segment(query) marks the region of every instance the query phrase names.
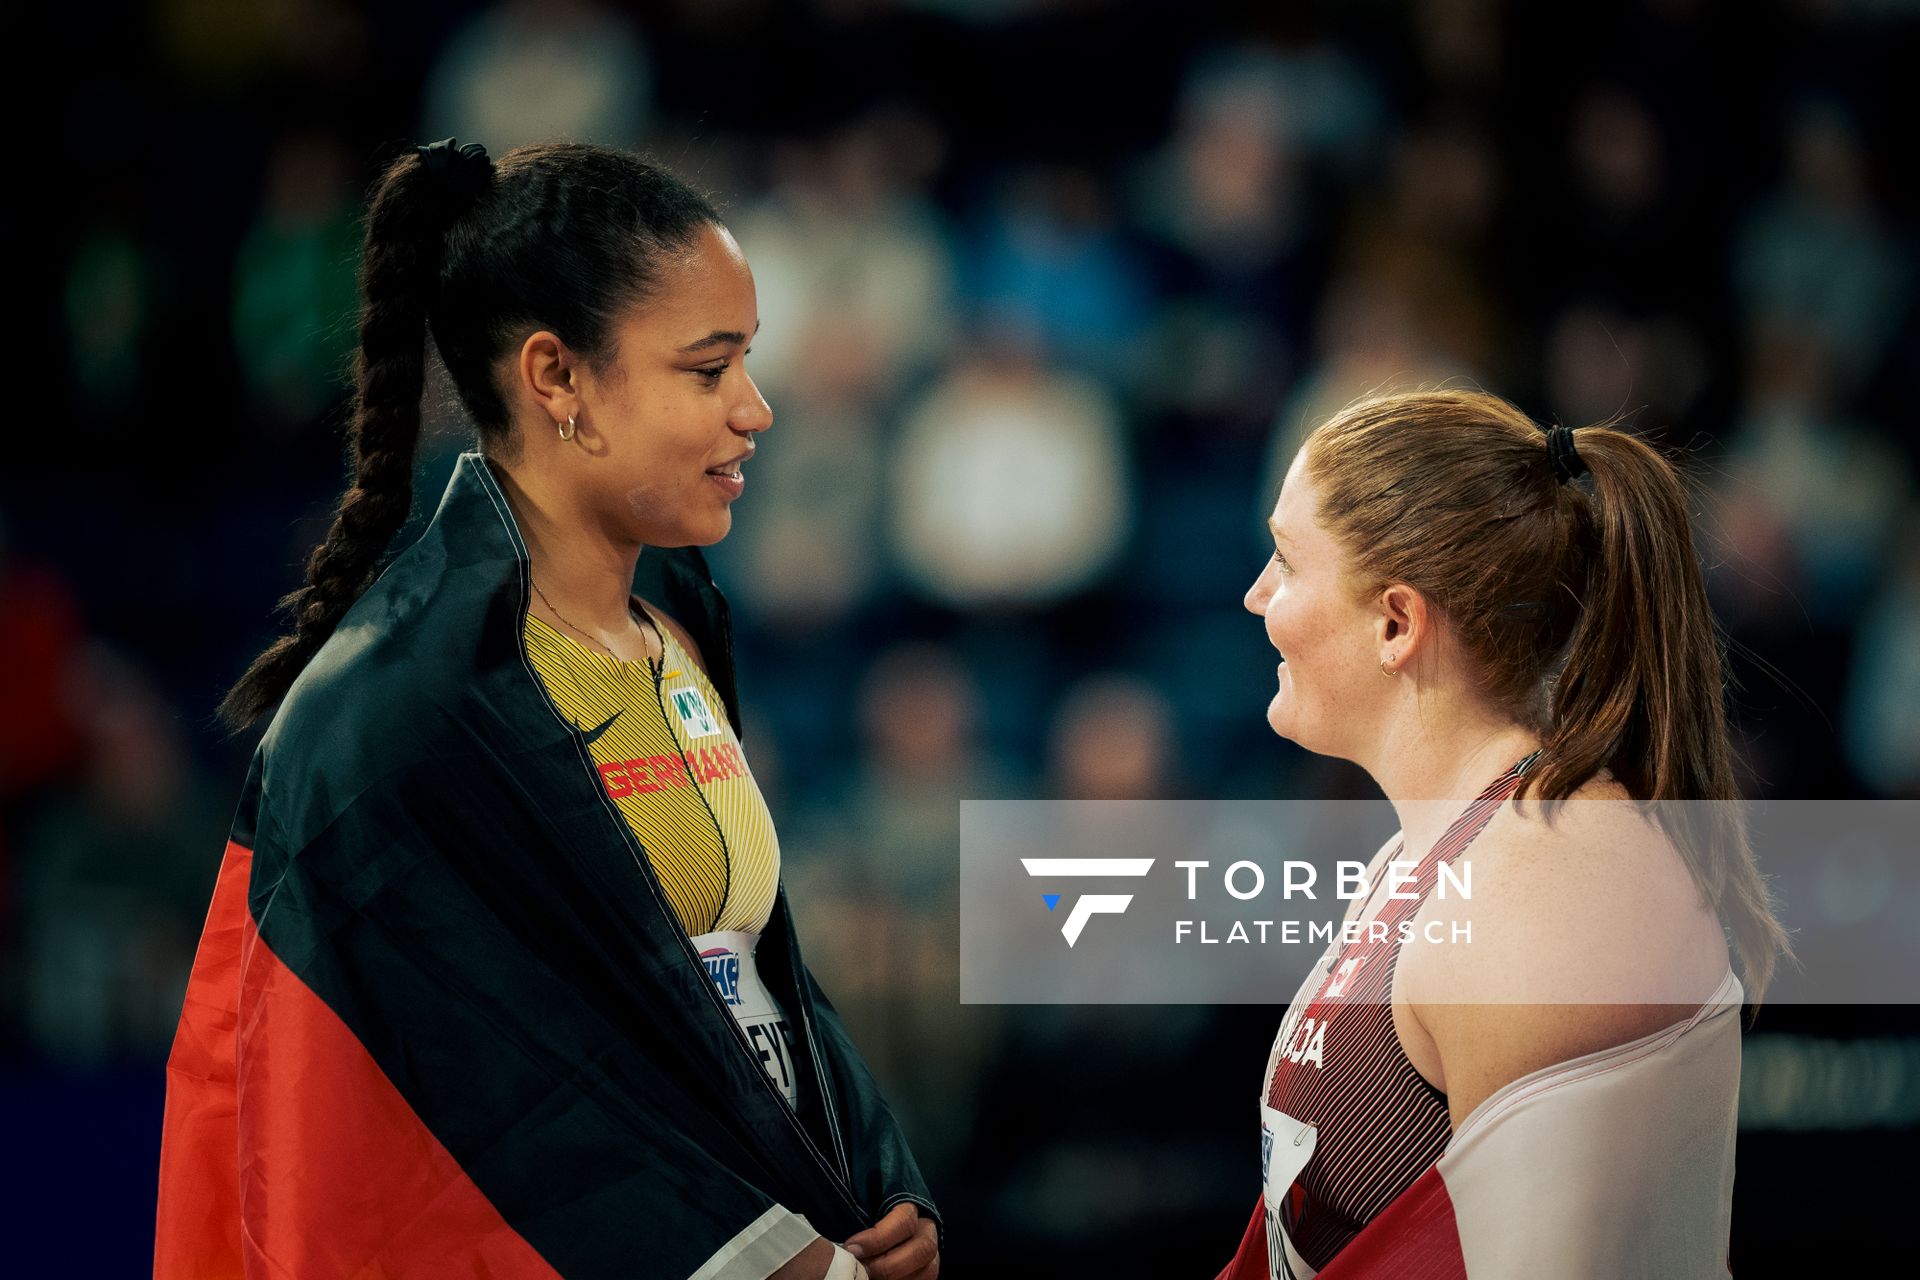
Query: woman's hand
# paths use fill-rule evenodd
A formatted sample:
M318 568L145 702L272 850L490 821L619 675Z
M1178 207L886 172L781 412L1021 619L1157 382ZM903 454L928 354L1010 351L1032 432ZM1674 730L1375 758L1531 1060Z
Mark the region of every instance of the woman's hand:
M872 1227L849 1238L844 1246L865 1265L872 1280L933 1280L939 1273L938 1229L931 1219L921 1219L916 1204L902 1201Z

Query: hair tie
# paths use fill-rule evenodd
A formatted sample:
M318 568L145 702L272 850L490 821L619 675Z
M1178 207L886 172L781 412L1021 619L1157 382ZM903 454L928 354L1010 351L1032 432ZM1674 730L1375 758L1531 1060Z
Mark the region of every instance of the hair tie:
M1556 425L1546 430L1546 446L1555 477L1559 483L1564 484L1588 473L1588 467L1577 451L1572 429L1564 425Z
M460 145L453 136L432 143L416 145L413 150L423 156L430 186L436 193L444 211L450 213L460 211L491 182L493 166L482 143Z

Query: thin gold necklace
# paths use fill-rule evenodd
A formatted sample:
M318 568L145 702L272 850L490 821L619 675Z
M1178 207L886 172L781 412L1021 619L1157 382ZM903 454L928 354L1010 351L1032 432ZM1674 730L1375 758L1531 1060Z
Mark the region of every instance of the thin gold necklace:
M538 595L557 619L574 631L596 644L605 651L617 661L626 661L613 652L604 642L599 640L572 623L561 615L530 575L529 579ZM629 616L634 618L634 614L630 603L629 608ZM649 627L653 626L650 616L647 620ZM664 657L664 643L662 643L662 653ZM653 655L649 654L650 661Z

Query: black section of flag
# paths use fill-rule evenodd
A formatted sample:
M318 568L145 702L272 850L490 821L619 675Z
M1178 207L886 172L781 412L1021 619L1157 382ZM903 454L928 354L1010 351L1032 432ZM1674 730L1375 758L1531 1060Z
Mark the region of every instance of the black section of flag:
M801 959L782 889L760 948L763 977L794 1022L806 1113L796 1117L770 1084L704 974L574 728L548 702L520 644L528 593L526 552L484 458L464 454L428 531L371 586L303 673L262 743L235 828L256 833L249 906L265 944L343 1021L418 1116L506 1220L565 1277L689 1274L775 1203L807 1217L818 1232L841 1239L877 1221L883 1205L908 1198L937 1218L921 1176L865 1065ZM730 719L738 726L725 610L696 549L650 549L643 559L657 594L694 635Z

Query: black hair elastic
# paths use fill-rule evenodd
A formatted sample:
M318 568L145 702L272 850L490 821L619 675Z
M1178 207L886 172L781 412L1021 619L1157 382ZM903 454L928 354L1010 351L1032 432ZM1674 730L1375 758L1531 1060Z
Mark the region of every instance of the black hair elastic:
M1577 451L1572 429L1563 425L1556 425L1546 430L1546 445L1555 476L1559 483L1564 484L1588 473L1588 467Z
M478 143L458 144L456 138L450 137L428 144L417 145L412 149L423 156L429 178L444 207L449 211L457 211L463 208L489 184L494 168L483 145Z

